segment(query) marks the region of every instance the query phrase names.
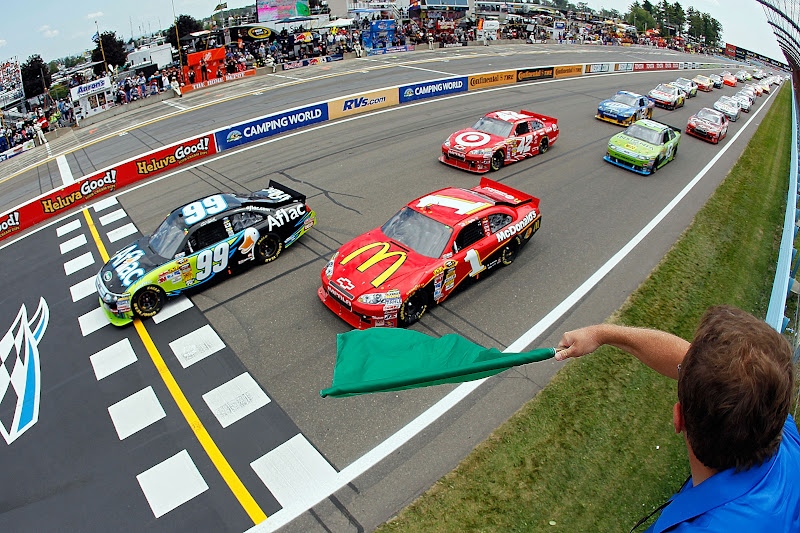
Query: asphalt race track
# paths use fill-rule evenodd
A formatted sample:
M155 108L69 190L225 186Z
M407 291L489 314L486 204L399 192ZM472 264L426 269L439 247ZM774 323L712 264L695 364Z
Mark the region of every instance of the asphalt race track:
M469 451L544 386L561 364L550 361L515 369L473 386L444 386L339 399L321 399L317 391L331 385L337 334L351 329L319 302L316 292L324 265L338 246L382 223L408 201L446 186L475 187L480 177L438 163L442 140L488 111L525 109L559 118L560 137L547 153L507 166L489 177L541 198L542 226L514 263L465 288L428 313L412 328L436 336L454 332L483 345L516 350L553 346L565 330L606 319L642 281L684 230L739 156L773 98L766 95L731 128L719 146L683 134L676 159L651 176L644 177L603 162L607 140L622 128L594 119L598 102L622 88L644 94L658 83L679 77L678 71L606 75L515 85L421 102L323 124L222 154L145 182L62 217L0 247L2 326L12 332L0 342L8 386L0 404L0 419L8 430L15 408L15 353L39 348L41 384L38 420L6 445L0 461L7 482L0 493L0 531L262 531L333 532L368 531L387 520L455 466ZM218 192L251 191L266 187L271 178L306 194L318 224L275 260L176 300L141 327L114 328L101 320L92 281L107 255L154 229L170 210L182 202ZM76 177L139 153L237 121L364 90L504 68L603 61L692 61L693 57L653 50L501 45L437 51L331 64L331 71L301 69L288 75L310 81L263 76L181 99L183 109L160 121L149 107L74 136L79 148L64 155ZM6 209L51 188L61 177L52 159L31 169L1 170L0 203ZM684 129L689 115L735 89L728 87L690 99L676 112L655 108L654 119ZM569 301L570 295L611 260L610 272ZM44 300L50 317L43 332L41 326L40 299ZM647 235L636 235L661 213L660 221ZM634 239L637 244L626 256L615 255ZM662 213L679 194L682 200Z

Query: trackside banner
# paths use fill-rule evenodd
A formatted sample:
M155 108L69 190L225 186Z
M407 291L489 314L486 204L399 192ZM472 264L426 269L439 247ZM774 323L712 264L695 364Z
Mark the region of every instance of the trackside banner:
M73 207L80 205L148 177L187 164L216 153L213 135L209 134L198 138L185 141L126 161L107 170L92 174L72 184L45 194L0 216L0 240L54 216L58 215Z
M403 103L415 100L435 97L442 95L468 91L468 77L459 77L441 80L437 80L409 85L399 87L399 102Z
M242 123L214 132L218 151L223 151L250 142L328 120L328 105L323 103L300 108Z

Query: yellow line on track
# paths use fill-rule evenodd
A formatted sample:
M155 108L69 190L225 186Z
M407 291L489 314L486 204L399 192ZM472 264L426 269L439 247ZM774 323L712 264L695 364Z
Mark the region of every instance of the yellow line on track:
M215 443L186 398L156 347L143 323L137 318L133 323L158 372L181 412L203 448L241 505L255 524L264 521L267 517L236 474ZM109 260L109 256L100 238L99 233L87 209L83 209L83 213L92 236L104 263Z

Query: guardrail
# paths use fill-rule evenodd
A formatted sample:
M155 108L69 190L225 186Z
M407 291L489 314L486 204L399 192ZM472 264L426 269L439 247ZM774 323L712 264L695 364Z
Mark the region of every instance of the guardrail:
M790 268L797 252L794 248L794 241L798 228L798 194L798 152L800 148L798 133L798 125L797 88L792 81L792 144L790 168L790 175L784 224L776 272L767 312L766 321L771 327L782 333L786 330L790 320L785 315L787 297L789 292L800 293L800 284L794 279L800 259L795 264L794 269ZM796 323L793 331L798 332Z
M74 183L45 193L0 215L0 240L5 239L69 209L114 192L122 187L229 149L254 141L318 123L397 105L408 102L478 89L535 81L602 74L735 67L729 63L668 62L601 62L584 64L572 64L522 68L452 77L364 92L267 115L208 132L129 159L84 177Z

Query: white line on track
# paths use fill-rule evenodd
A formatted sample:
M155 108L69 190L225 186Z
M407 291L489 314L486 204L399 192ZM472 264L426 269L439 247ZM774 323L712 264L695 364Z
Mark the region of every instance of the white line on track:
M56 159L57 165L62 178L62 182L64 186L70 185L75 182L74 178L68 163L65 155L59 155ZM49 150L48 151L48 155L50 155Z
M776 91L773 91L770 96L737 132L693 179L641 230L624 246L582 284L544 317L504 350L504 353L518 353L529 345L551 327L575 305L643 241L686 196L728 150L753 121ZM463 383L394 434L341 471L325 490L325 498L347 485L391 454L442 416L453 407L475 390L489 378ZM313 504L295 508L288 507L280 510L263 522L251 528L248 532L272 532L287 524L324 499L322 498Z

